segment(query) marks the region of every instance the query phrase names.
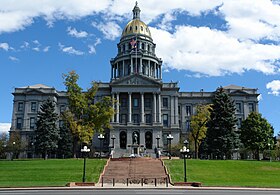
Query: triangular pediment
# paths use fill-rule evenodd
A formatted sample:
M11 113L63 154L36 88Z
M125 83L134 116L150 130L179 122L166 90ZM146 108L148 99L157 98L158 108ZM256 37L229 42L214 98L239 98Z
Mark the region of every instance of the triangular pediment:
M42 90L34 88L29 88L31 89L27 89L25 93L30 95L35 94L33 95L42 94L44 93Z
M112 85L123 85L128 86L139 85L143 85L147 86L151 85L153 86L157 85L157 86L162 84L161 82L156 80L142 75L136 74L135 74L116 80L112 81L111 84Z
M231 91L230 94L239 95L247 95L248 93L242 90L234 90L236 91Z

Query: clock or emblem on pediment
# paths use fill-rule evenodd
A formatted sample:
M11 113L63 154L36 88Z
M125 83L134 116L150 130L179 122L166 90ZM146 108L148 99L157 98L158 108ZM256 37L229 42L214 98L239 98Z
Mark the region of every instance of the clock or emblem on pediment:
M142 82L137 78L131 78L133 79L129 79L127 82L127 84L131 84L134 85L139 84L143 84L143 82Z

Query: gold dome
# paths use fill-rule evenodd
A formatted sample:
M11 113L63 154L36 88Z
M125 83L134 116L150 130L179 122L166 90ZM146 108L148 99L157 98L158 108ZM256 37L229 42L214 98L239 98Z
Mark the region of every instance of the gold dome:
M127 24L122 33L122 37L129 35L135 34L144 35L145 35L151 38L151 34L149 29L147 25L145 23L138 19L134 19L132 20Z

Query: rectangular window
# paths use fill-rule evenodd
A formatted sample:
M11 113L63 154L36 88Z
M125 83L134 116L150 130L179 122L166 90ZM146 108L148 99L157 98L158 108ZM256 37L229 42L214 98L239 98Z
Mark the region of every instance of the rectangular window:
M254 104L255 103L250 103L248 104L249 112L254 112L255 111Z
M241 127L242 122L242 118L238 118L237 121L237 128L240 129Z
M151 108L151 98L147 98L143 101L146 101L144 103L146 108Z
M147 114L145 115L146 119L146 123L149 124L151 123L151 114Z
M37 110L37 103L35 102L31 102L31 112L36 112Z
M16 123L17 121L16 128L18 129L22 129L23 123L22 118L17 118L17 119Z
M137 98L133 98L133 107L139 107L139 99Z
M168 98L163 98L163 107L168 107Z
M242 113L242 108L241 103L236 103L236 113Z
M181 115L181 108L182 107L178 106L178 114Z
M188 119L186 122L186 130L190 130L191 129L190 122Z
M125 98L121 98L121 102L120 106L123 107L127 107L127 99Z
M31 117L30 120L30 129L35 129L35 117Z
M186 108L186 116L191 116L192 112L191 111L191 106L187 105Z
M127 122L127 115L125 114L121 114L121 119L120 120L121 124L126 124Z
M168 125L168 114L163 114L163 126L167 127Z
M138 124L139 122L139 115L138 114L134 114L133 113L132 118L134 124Z
M18 111L23 111L23 102L19 102L18 105Z
M66 107L65 105L61 105L60 108L60 113L63 113L65 111Z

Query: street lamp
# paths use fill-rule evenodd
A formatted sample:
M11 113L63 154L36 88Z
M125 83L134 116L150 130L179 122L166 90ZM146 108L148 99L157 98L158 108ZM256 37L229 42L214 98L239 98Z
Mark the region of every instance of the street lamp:
M270 149L271 144L269 143L268 142L269 152L269 159L271 163L271 147Z
M114 150L114 141L116 138L114 134L113 134L111 138L112 140L112 147Z
M184 143L183 149L180 149L180 153L183 155L184 159L184 182L187 182L186 169L186 155L189 151L189 149L187 147L188 143L189 144L188 140L185 140Z
M83 152L84 160L83 174L83 178L82 181L85 182L86 172L86 153L90 152L90 149L86 147L88 146L84 146L81 150L82 154Z
M100 159L101 157L101 151L102 145L101 145L104 139L105 138L103 134L100 134L98 137L100 144Z
M15 146L16 142L14 142L16 141L12 142L13 146L12 151L13 149L12 154L12 155L11 159L13 162L15 150Z
M168 142L169 146L169 159L171 159L171 140L173 140L173 137L170 133L167 137Z
M157 148L159 148L159 145L160 135L157 135L156 139L157 141Z

